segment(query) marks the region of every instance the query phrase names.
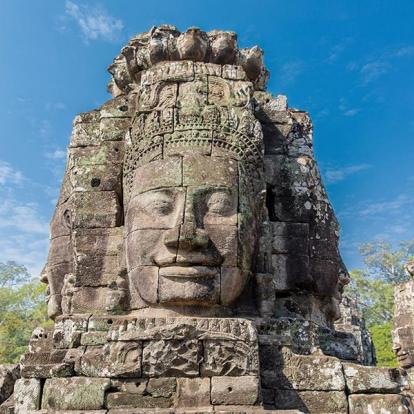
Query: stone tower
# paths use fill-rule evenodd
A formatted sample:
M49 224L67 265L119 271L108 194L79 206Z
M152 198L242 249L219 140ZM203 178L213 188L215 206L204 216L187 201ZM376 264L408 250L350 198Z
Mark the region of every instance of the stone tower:
M132 38L109 68L112 78L109 89L114 97L98 109L75 117L65 176L51 226L50 252L42 277L49 289L48 309L55 326L50 330L36 330L21 363L21 377L14 388L15 413L62 412L90 413L209 412L235 413L290 409L314 413L362 413L367 405L409 407L409 398L399 395L399 374L361 365L368 360L353 329L334 330L334 321L339 318L342 289L349 280L338 250L338 225L321 180L313 152L311 120L305 112L288 108L285 96L274 97L265 91L268 77L261 48L240 49L234 32L212 31L207 33L193 27L182 33L173 26L164 25ZM356 380L373 368L383 381L380 386ZM372 403L370 393L386 393Z

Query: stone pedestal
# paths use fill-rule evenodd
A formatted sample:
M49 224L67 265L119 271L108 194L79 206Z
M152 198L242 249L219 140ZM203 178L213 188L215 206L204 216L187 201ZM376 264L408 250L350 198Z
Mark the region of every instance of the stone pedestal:
M32 351L25 354L21 363L22 379L18 381L15 392L16 412L23 413L29 410L110 410L115 413L117 409L188 408L221 406L223 411L227 405L260 406L261 400L259 373L259 352L257 334L252 322L244 319L228 318L146 318L79 315L75 317L58 317L53 331L46 332L33 338L30 347Z

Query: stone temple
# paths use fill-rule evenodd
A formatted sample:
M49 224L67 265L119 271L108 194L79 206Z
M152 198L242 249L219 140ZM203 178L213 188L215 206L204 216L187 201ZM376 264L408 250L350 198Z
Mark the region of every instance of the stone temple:
M306 112L288 107L286 97L265 92L268 75L260 47L238 49L236 33L221 31L204 32L195 27L182 32L166 24L132 38L109 68L112 78L108 88L114 97L97 109L75 117L63 183L51 226L50 250L42 278L48 285L48 311L55 324L52 329L36 329L18 367L0 368L0 413L78 413L101 414L179 413L412 413L410 378L403 369L377 368L370 338L355 304L341 294L349 279L338 250L338 224L324 188L313 151L311 120Z

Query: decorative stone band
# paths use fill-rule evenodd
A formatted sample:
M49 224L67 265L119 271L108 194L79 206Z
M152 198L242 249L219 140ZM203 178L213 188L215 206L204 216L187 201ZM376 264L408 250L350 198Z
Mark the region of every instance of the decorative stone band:
M170 156L197 153L207 155L224 157L237 160L246 177L260 178L261 167L263 166L263 144L253 136L246 135L229 127L211 124L197 124L197 131L192 124L183 124L180 131L176 131L162 135L148 136L143 136L126 148L124 167L124 192L127 200L131 192L134 179L134 173L137 168L150 162ZM161 128L162 133L166 130ZM134 135L134 125L132 129Z
M140 83L142 72L160 62L167 62L187 60L198 62L213 63L224 66L235 65L240 68L239 72L243 72L248 79L254 83L255 90L264 90L268 77L268 72L263 64L263 50L257 46L240 50L237 46L237 36L235 32L218 31L204 32L197 28L193 27L182 33L174 26L168 25L161 25L131 39L128 44L114 60L113 64L109 66L108 70L112 74L114 83L121 93L129 93L133 88L133 84Z

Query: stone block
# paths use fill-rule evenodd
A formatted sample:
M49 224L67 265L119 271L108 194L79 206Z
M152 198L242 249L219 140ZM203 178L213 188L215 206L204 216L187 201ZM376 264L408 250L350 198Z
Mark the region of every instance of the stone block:
M297 355L290 352L287 348L283 348L278 356L273 369L270 371L264 371L263 386L267 388L282 389L293 389L303 391L341 391L345 389L345 382L342 370L342 366L339 359L322 355Z
M336 293L339 274L340 268L340 264L338 260L333 260L312 258L310 262L310 272L314 281L315 285L315 290L319 295L324 296L332 296Z
M104 286L105 287L116 281L121 270L118 256L102 255L95 254L91 255L82 254L74 257L74 267L73 272L75 276L75 286L92 287Z
M187 340L215 340L242 341L256 346L257 342L257 332L252 322L246 319L238 318L217 318L211 317L207 318L201 317L171 317L167 318L155 317L141 318L128 318L123 322L122 318L119 325L114 318L110 333L113 340L134 341L139 340L148 342L156 340L176 340L180 341Z
M122 166L119 164L113 164L109 165L105 164L99 164L97 165L86 165L74 166L68 173L70 182L74 192L99 191L115 191L118 195L122 195Z
M81 228L74 231L72 236L75 255L98 255L115 256L119 254L122 248L123 240L123 227L116 227L112 228Z
M132 120L125 117L118 118L102 116L102 111L101 113L101 119L99 125L99 136L102 141L121 141L123 140Z
M143 376L152 377L195 377L199 375L199 365L201 358L201 342L194 340L172 340L168 341L162 340L152 341L144 342L143 353Z
M108 165L121 164L124 156L124 142L106 142L104 143L100 143L99 146L83 146L74 148L70 148L68 166L69 170L75 167L101 165ZM71 147L74 147L73 143L71 143Z
M218 276L199 278L188 278L188 280L181 280L178 282L173 278L165 277L160 274L158 291L160 303L176 304L180 305L190 303L196 298L198 304L205 305L218 304L220 300L220 279Z
M52 376L58 376L63 377L73 375L73 364L64 361L66 354L66 350L57 349L44 352L34 352L36 353L29 352L25 353L21 360L21 375L25 378L48 378Z
M70 261L72 257L72 247L71 236L70 235L66 236L62 236L56 237L50 240L50 244L48 258L48 266L56 266Z
M15 405L14 396L10 396L7 400L0 404L0 414L15 414Z
M74 377L70 378L57 378L47 379L44 386L42 401L42 409L53 410L97 410L105 408L105 392L110 388L110 380L106 378L95 378Z
M126 232L130 233L137 230L146 230L143 234L145 240L154 230L165 229L170 229L177 228L178 225L182 224L184 212L184 207L186 195L186 189L181 187L176 188L162 189L150 191L134 196L129 204L126 219Z
M140 342L112 342L102 346L88 346L81 358L80 367L80 374L90 377L141 377L141 359L142 351Z
M260 387L258 378L254 376L245 376L241 377L211 377L211 401L213 404L230 405L253 405L257 403L259 395L259 389Z
M134 393L116 392L107 394L107 400L106 404L108 409L115 408L129 408L127 407L136 408L167 408L172 406L173 402L171 398L161 397L156 397L149 395L143 395Z
M106 228L117 227L121 225L122 211L119 201L118 195L113 191L93 192L92 191L74 193L71 197L71 201L73 205L73 213L72 218L74 228Z
M20 377L20 369L19 365L13 364L5 364L0 366L0 404L7 400L13 392L14 385L16 380Z
M108 341L108 336L107 332L103 331L93 331L91 332L87 332L82 334L81 339L81 345L88 346L105 345Z
M305 255L276 254L272 254L272 264L275 276L276 291L280 291L293 290L298 288L303 289L308 289L313 283L309 270L309 257Z
M154 397L169 397L173 396L176 391L177 383L176 378L170 378L150 378L146 387L146 391Z
M182 161L181 157L171 157L164 160L157 160L143 166L135 169L135 175L134 186L131 193L138 194L143 193L147 191L162 188L174 187L182 185Z
M79 346L82 333L87 331L88 320L88 316L62 316L57 318L55 322L55 328L53 332L53 343L54 347L59 349L64 348L71 348Z
M83 314L92 312L97 313L101 313L108 310L108 299L113 291L112 289L104 287L80 287L76 289L73 295L71 304L72 306L72 314Z
M99 124L98 122L84 122L79 116L75 118L70 143L71 147L96 146L100 144ZM97 118L96 121L99 119L96 115L94 118ZM95 111L92 113L97 115Z
M401 375L399 370L394 368L385 368L366 366L350 363L343 363L343 369L345 376L346 384L351 394L360 393L389 393L387 394L398 393L400 388Z
M210 405L210 378L178 378L177 381L177 395L176 402L177 406L182 407L204 407Z
M320 391L307 391L285 390L275 390L275 405L276 409L285 410L294 409L303 411L304 413L321 414L344 414L348 412L348 404L346 396L343 391L332 391L328 392Z
M272 253L289 253L299 255L308 255L309 224L307 223L271 222L272 230Z
M403 395L391 394L372 394L368 395L364 394L349 395L349 414L367 414L365 413L374 414L395 414L412 413L413 408L409 398Z
M244 80L242 81L248 80L245 72L242 66L227 64L222 66L222 76L224 79L235 80Z
M200 369L201 376L209 377L216 376L232 376L257 375L259 370L258 363L258 348L253 344L240 341L210 340L205 340L203 343L204 357Z
M238 184L238 166L237 161L216 157L188 156L183 158L183 185L192 186L216 186L220 185L232 188L237 188Z
M27 414L28 411L32 410L36 410L40 409L41 391L41 379L30 378L32 379L20 379L16 381L14 388L15 412L17 414Z

